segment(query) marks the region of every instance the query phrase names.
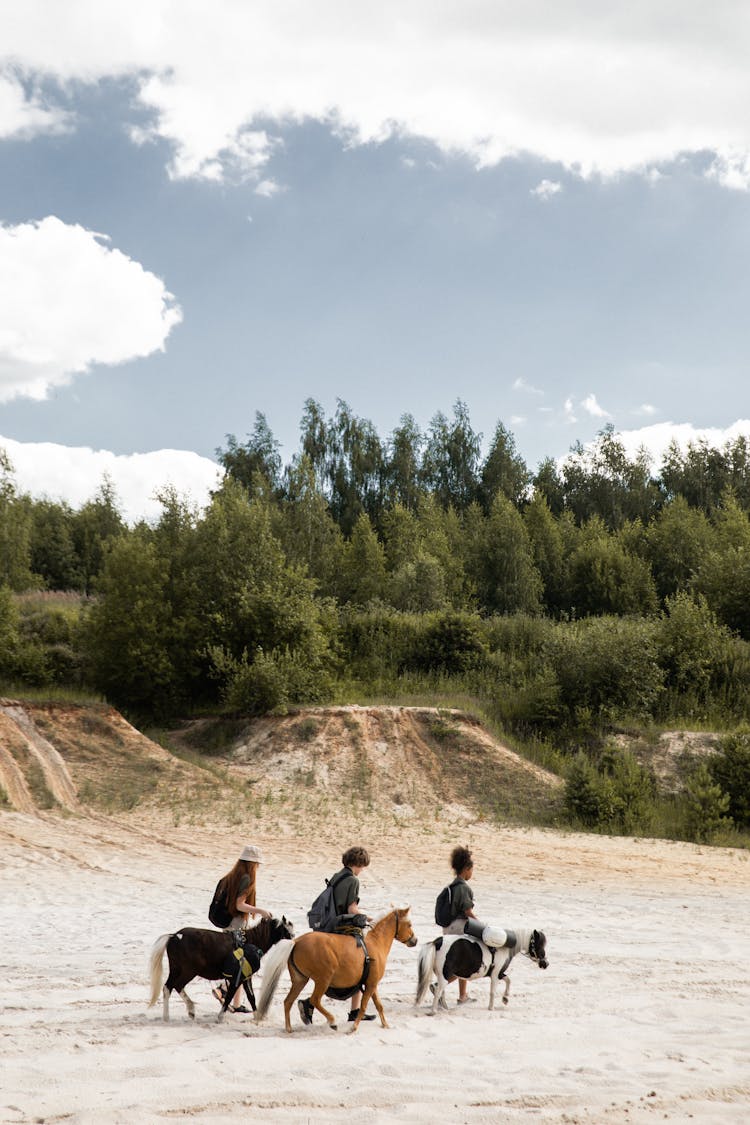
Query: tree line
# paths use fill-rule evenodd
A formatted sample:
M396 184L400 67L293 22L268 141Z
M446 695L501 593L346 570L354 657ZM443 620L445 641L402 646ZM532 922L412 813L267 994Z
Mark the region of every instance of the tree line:
M748 720L750 677L750 451L743 437L716 451L703 443L669 448L657 473L644 451L631 458L610 426L588 452L576 445L562 466L547 458L530 474L509 431L499 422L485 456L464 404L457 401L451 418L437 413L424 434L408 415L385 441L341 401L330 418L310 399L301 419L299 448L286 465L262 413L243 444L230 434L217 453L225 478L203 511L169 487L162 490L160 518L127 527L108 479L81 509L17 493L8 457L0 458L0 675L6 683L91 687L134 716L166 716L210 706L253 713L365 691L395 696L409 692L459 690L481 700L504 728L576 751L614 722L717 719L730 726Z

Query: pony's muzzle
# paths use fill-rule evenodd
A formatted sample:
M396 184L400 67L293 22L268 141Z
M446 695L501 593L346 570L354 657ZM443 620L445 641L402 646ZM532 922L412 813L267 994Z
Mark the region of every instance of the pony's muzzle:
M418 944L418 938L414 934L406 943L407 947L412 948Z

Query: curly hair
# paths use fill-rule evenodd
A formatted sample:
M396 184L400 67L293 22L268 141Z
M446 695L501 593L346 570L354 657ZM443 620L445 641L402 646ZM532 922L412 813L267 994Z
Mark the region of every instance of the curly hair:
M473 859L472 854L468 846L456 846L451 853L451 867L458 876L465 868L473 866Z
M370 862L369 854L366 849L360 846L353 846L343 853L342 858L342 865L345 867L351 867L356 866L361 867L365 867L369 866Z

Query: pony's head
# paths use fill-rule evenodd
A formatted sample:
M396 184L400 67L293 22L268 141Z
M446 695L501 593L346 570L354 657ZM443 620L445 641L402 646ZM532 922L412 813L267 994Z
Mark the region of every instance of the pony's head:
M400 941L409 947L413 947L417 945L418 940L413 930L409 915L410 907L396 909L396 921L397 925L396 934L396 939Z
M530 959L536 962L540 969L546 969L549 963L546 957L546 938L543 932L534 929L529 943L528 952Z
M290 939L294 938L294 927L292 922L282 915L282 919L272 918L271 923L274 929L273 930L274 941L277 942L286 939Z

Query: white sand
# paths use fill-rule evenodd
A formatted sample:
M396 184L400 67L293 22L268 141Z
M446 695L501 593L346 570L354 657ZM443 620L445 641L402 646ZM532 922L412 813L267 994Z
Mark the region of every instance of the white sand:
M489 1013L487 981L469 985L478 1002L455 1009L455 985L449 991L451 1010L435 1018L413 1008L417 951L395 946L380 991L391 1028L364 1023L355 1037L317 1024L285 1035L281 1005L287 981L283 979L266 1023L257 1027L250 1016L230 1015L219 1027L209 983L198 979L187 989L197 1004L197 1019L191 1022L179 997L172 997L172 1022L163 1024L160 1006L147 1010L147 955L156 936L185 924L202 925L214 884L247 838L262 845L270 860L263 868L260 900L303 927L305 909L339 859L341 847L328 827L309 844L287 832L155 828L131 822L4 813L0 817L0 1113L1 1122L148 1123L187 1117L210 1124L247 1118L262 1122L551 1122L744 1122L750 1119L750 855L687 845L472 827L434 832L367 829L344 839L372 847L373 863L363 876L363 903L372 913L392 901L409 901L420 941L434 937L433 898L446 880L450 843L470 841L476 855L475 894L480 915L509 926L535 926L547 932L550 967L545 973L521 956L513 964L510 1006ZM342 1017L347 1005L331 1003Z

